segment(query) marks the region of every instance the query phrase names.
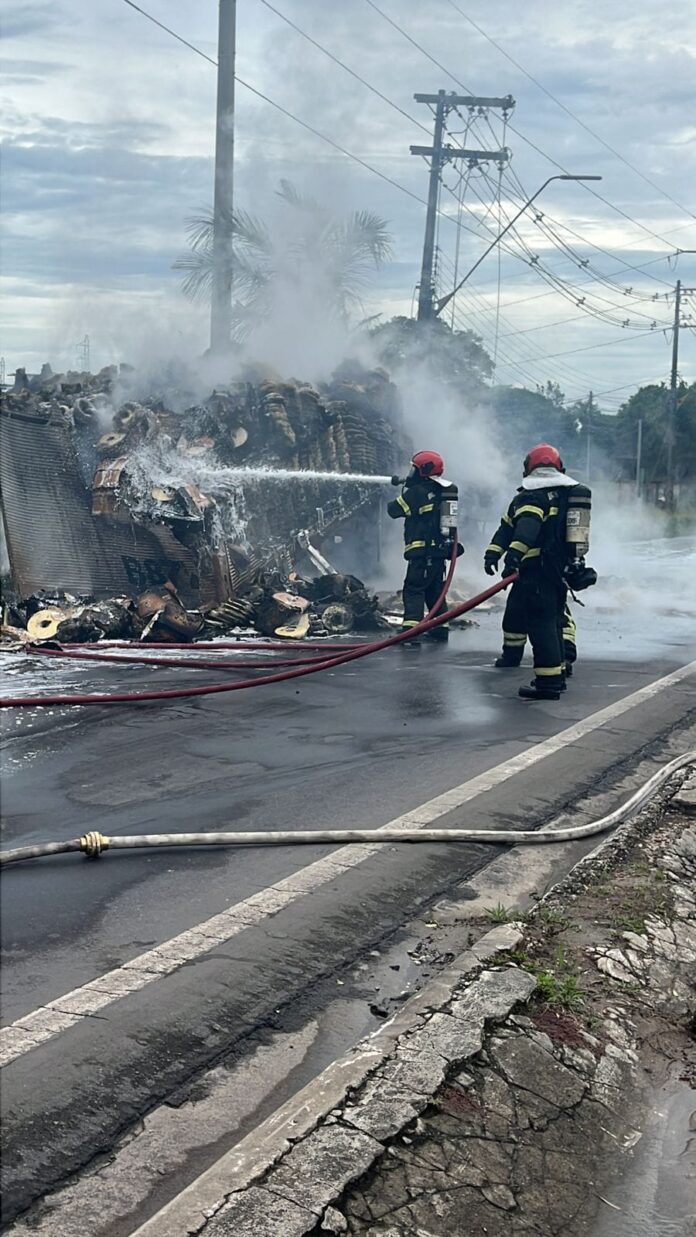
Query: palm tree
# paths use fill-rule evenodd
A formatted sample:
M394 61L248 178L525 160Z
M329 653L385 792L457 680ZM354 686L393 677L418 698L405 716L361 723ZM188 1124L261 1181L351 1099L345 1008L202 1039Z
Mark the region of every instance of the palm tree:
M228 234L232 237L233 339L244 340L255 326L268 318L279 300L310 301L319 306L322 313L346 323L361 310L361 295L369 284L371 274L391 256L391 241L386 221L370 210L354 211L344 219L336 219L328 209L313 199L300 195L291 183L283 179L277 195L288 209L279 228L272 234L263 222L244 211L234 211L227 223ZM193 301L208 300L212 289L213 261L213 216L209 210L189 220L187 230L189 249L174 262L174 269L184 272L182 292Z

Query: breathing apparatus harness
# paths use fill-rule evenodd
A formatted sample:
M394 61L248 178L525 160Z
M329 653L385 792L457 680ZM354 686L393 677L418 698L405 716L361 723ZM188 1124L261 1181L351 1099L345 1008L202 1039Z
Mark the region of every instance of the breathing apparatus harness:
M596 570L586 564L585 557L589 550L592 496L589 487L567 476L560 457L551 447L547 452L554 452L558 459L544 458L544 463L536 464L532 459L532 451L525 461L525 475L521 489L532 492L537 489L553 489L558 487L558 496L566 510L561 517L563 529L562 541L566 557L565 565L558 575L578 604L585 605L575 594L595 585L598 579ZM542 448L534 448L540 455Z
M424 475L417 466L413 466L406 477L391 476L391 485L402 487L402 497L406 498L408 487L416 483L426 484L433 487L429 496L438 507L439 519L438 529L441 543L437 557L444 550L444 558L448 560L463 554L463 547L458 543L457 536L458 512L458 487L440 475Z

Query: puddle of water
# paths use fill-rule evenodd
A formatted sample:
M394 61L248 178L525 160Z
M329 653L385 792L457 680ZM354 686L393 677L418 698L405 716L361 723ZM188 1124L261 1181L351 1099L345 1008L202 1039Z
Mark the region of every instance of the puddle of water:
M672 1081L654 1093L651 1113L648 1117L643 1135L622 1178L604 1191L598 1190L618 1211L602 1201L597 1222L590 1237L696 1237L696 1091L686 1083Z

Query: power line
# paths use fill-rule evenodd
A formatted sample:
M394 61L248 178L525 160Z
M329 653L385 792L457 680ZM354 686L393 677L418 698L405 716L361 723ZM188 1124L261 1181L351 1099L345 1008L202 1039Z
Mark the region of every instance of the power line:
M551 269L546 267L533 252L517 227L510 230L530 259L530 263L539 273L541 277L561 285L559 291L576 305L581 305L585 298L578 298L577 286L570 280L564 278ZM595 299L622 313L625 307L616 304L597 292L593 292ZM641 310L634 310L634 316L641 317L649 321L654 319L654 315L646 314ZM631 290L609 283L610 290L616 289L624 296L628 295ZM590 306L586 306L585 311L594 315L608 311L597 310ZM649 298L640 297L635 299L634 303L647 302ZM603 283L602 279L595 278L595 282ZM503 216L507 222L508 217L503 211ZM485 173L483 179L488 179ZM617 325L623 325L622 321Z
M583 309L584 313L594 317L601 317L619 326L630 324L630 320L625 318L618 321L609 317L608 310L585 303L587 295L580 295L581 289L570 280L559 275L540 260L539 255L532 250L517 228L512 228L511 233L527 256L529 265L537 272L542 279L558 291L566 300ZM591 296L611 309L625 314L625 307L614 303L598 292L592 292ZM634 309L634 316L641 317L648 321L654 321L654 315L647 315L641 310ZM634 303L641 303L641 297ZM508 218L504 212L504 219Z
M275 14L307 41L354 78L389 106L408 120L410 124L416 125L430 137L430 130L424 125L346 64L322 44L315 39L267 0L258 1Z
M556 220L546 212L542 212L545 223L544 229L553 236L553 230L549 225L548 220L563 228L587 247L616 260L616 253L605 249L588 238L578 233L567 224ZM529 196L517 173L511 169L510 175L525 199ZM633 264L619 257L626 269L636 271L640 269ZM669 286L668 282L657 277L649 276L655 282L663 283ZM554 238L557 244L564 244L561 238ZM579 265L583 265L583 260L577 255ZM571 253L575 253L570 246L566 246ZM601 279L605 277L599 272Z
M345 156L421 205L427 206L427 200L423 198L372 165L308 123L268 96L235 74L235 81L257 97ZM216 67L217 61L174 31L131 0L124 0L125 3L184 45ZM439 209L437 213L456 226L473 233L473 229L453 218Z
M611 338L613 339L553 354L547 354L542 359L548 360L570 355L595 349L610 346L616 346L616 337ZM648 336L654 336L655 333L650 331L640 331L633 333L626 338L632 342L638 339L642 339Z
M342 146L333 139L312 126L235 74L235 81L256 96L339 152L422 205L427 205L427 201ZM217 61L192 44L131 0L123 1L170 35L202 57L217 68Z
M552 291L547 292L541 292L525 297L507 303L507 308L534 300L543 299L556 294ZM576 286L580 288L584 287L597 281L593 278L586 280L579 280ZM652 259L647 263L642 265L652 265L665 260L664 256ZM524 276L527 272L519 272L519 274L514 276L508 276L508 282L513 278L519 278ZM495 306L489 306L486 312L492 312ZM487 285L474 284L469 286L475 286L481 288ZM612 272L618 274L621 272Z
M663 380L659 378L647 378L642 380L629 383L603 391L599 391L594 393L598 398L634 387L642 387L646 385L650 385L657 384Z
M583 307L583 312L594 317L599 317L620 327L625 324L608 318L607 311L582 304L586 298L579 295L576 287L548 268L542 263L516 228L511 228L510 235L521 247L526 259L506 245L507 250L520 260L524 261L537 272L540 277L568 301L579 307ZM593 297L616 310L621 308L598 293L593 293ZM650 316L637 309L633 316L643 317L650 321ZM482 176L495 193L495 187L483 170ZM474 187L474 194L482 204L486 205L484 200ZM487 234L492 235L491 230L486 227ZM503 211L503 217L508 221L508 216Z
M548 323L538 324L538 325L508 332L508 334L504 337L509 339L510 335L519 336L526 335L536 331L550 329L557 326L564 325L584 319L585 315L581 314ZM601 320L607 321L609 325L618 325L606 319ZM662 327L657 328L662 330Z
M500 347L501 364L506 368L515 370L534 385L539 384L539 379L529 372L529 367L536 368L542 377L548 377L548 370L545 364L547 360L598 347L610 346L615 341L609 340L583 348L575 349L567 353L546 354L538 351L529 355L511 354L509 348L514 345L507 343L511 335L507 334L500 337L506 343L505 351ZM597 395L605 395L631 387L643 385L644 381L625 384L624 386L598 391L602 380L565 364L554 367L564 385L577 387L583 392L591 387ZM472 330L484 343L487 347L491 347L491 336L481 329L479 320L481 311L477 302L482 299L469 287L461 290L461 295L466 294L471 304L456 312L456 324L461 329ZM638 332L640 337L654 332ZM629 337L636 338L636 334ZM470 314L471 320L467 320Z
M472 93L466 85L454 74L429 53L421 44L410 35L390 17L382 11L373 0L364 1L395 29L409 42L467 93ZM664 244L669 245L663 238L640 222L634 219L619 207L605 198L588 184L579 182L584 190L590 193L604 204L650 236ZM571 175L566 168L510 123L509 127L512 132L560 171L567 175Z
M374 10L390 25L418 50L423 54L443 72L454 81L468 94L475 94L462 83L443 65L427 52L424 48L390 17L380 9L374 0L365 0L366 3Z
M602 137L598 134L546 87L459 7L455 0L447 0L451 7L457 11L474 29L493 46L540 90L589 134L652 188L690 217L696 220L695 214L654 182Z
M151 14L142 8L132 0L123 0L127 5L138 12L154 24L169 34L175 39L206 60L215 67L217 67L217 61L209 56L199 48L184 38L172 29L157 19Z
M591 240L587 236L578 233L568 225L555 219L546 212L537 210L534 215L540 217L539 228L547 234L557 247L562 246L576 260L579 267L587 267L595 272L601 280L607 279L577 253L560 237L556 236L548 221L550 221L563 228L588 248L616 260L617 255L605 249ZM506 177L515 183L524 200L528 199L530 195L514 169L509 166L506 170ZM618 258L628 270L637 271L637 267L619 256ZM662 283L671 287L667 282L659 277L648 275L654 282ZM485 120L489 129L494 132L487 116ZM615 285L624 293L625 289L619 285ZM483 140L477 133L478 140Z
M535 352L524 354L510 354L510 347L517 347L516 342L508 343L511 332L501 337L506 343L507 354L500 354L507 357L506 364L518 368L523 372L520 362L543 369L539 362L545 360L546 353L531 341L525 341L528 349L532 347ZM577 386L581 381L583 385L596 387L602 381L588 376L571 365L564 364L556 367L563 381ZM492 343L490 336L482 332L478 321L480 295L468 286L460 290L460 295L466 296L472 303L470 311L476 324L474 328L482 337L490 350ZM507 318L500 314L501 321L510 325ZM445 264L451 269L451 263L445 258Z

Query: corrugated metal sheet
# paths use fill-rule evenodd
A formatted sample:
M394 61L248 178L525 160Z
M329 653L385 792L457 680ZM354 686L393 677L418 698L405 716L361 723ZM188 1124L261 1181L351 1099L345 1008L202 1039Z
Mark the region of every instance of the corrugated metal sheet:
M202 583L206 600L220 600L211 577L201 582L196 554L176 540L170 530L161 525L147 531L134 523L114 523L108 518L91 515L91 495L80 473L72 428L65 421L24 413L3 412L0 416L0 474L2 505L12 577L22 596L43 589L105 598L118 593L133 594L172 578L187 605L199 604Z

